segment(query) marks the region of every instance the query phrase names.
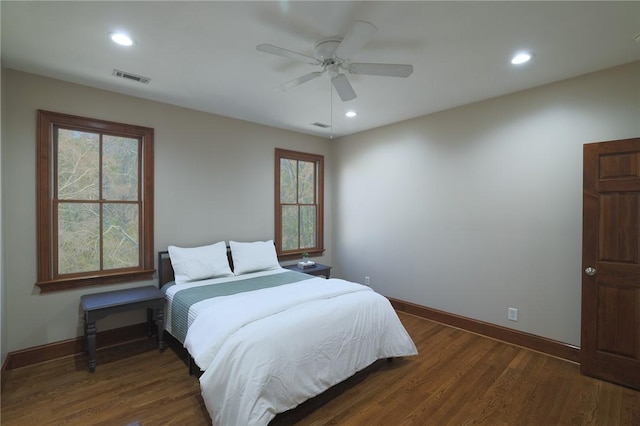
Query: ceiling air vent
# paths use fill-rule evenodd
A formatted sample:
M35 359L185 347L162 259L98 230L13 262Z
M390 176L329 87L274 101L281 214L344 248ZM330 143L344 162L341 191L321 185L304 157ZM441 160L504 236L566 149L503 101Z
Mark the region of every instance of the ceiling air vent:
M115 69L113 71L113 75L117 77L128 79L134 81L145 84L149 83L151 79L150 78L137 75L123 71L122 71Z
M316 126L322 128L329 128L330 126L330 125L323 123L317 122L313 122L315 123L311 123L311 125Z

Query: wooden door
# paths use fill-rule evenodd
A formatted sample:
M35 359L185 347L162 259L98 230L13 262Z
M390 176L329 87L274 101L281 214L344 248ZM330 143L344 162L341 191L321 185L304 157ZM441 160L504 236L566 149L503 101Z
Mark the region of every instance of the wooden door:
M583 247L581 361L581 370L584 374L640 390L640 138L584 145L583 216Z

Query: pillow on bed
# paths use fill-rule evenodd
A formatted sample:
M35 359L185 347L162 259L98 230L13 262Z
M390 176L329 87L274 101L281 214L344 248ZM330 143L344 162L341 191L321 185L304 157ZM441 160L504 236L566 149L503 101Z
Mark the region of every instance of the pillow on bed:
M211 245L192 248L182 248L174 246L169 246L168 249L172 266L174 270L176 284L181 284L211 278L233 276L233 273L230 268L227 255L227 249L224 241Z
M248 242L241 242L229 241L234 268L234 274L239 275L251 272L276 269L280 268L273 240L268 241Z

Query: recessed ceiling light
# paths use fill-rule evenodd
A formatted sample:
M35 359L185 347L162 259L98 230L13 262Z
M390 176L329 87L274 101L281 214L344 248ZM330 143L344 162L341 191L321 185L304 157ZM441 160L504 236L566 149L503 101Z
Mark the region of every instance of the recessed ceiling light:
M511 64L517 65L522 64L528 62L531 58L531 54L529 53L524 52L516 54L511 60Z
M357 114L355 111L349 111L345 113L346 116L350 118L352 118L358 115Z
M130 46L133 44L133 40L127 35L123 33L110 33L109 36L113 42L123 46Z

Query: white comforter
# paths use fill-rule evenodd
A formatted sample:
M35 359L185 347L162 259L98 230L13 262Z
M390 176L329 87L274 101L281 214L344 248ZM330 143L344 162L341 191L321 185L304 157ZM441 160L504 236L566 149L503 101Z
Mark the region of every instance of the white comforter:
M208 304L193 321L186 336L185 345L199 367L205 371L200 380L203 399L215 425L226 426L267 425L276 414L292 408L351 376L380 358L415 355L418 351L387 299L365 286L337 279L316 278L292 284L216 298Z

